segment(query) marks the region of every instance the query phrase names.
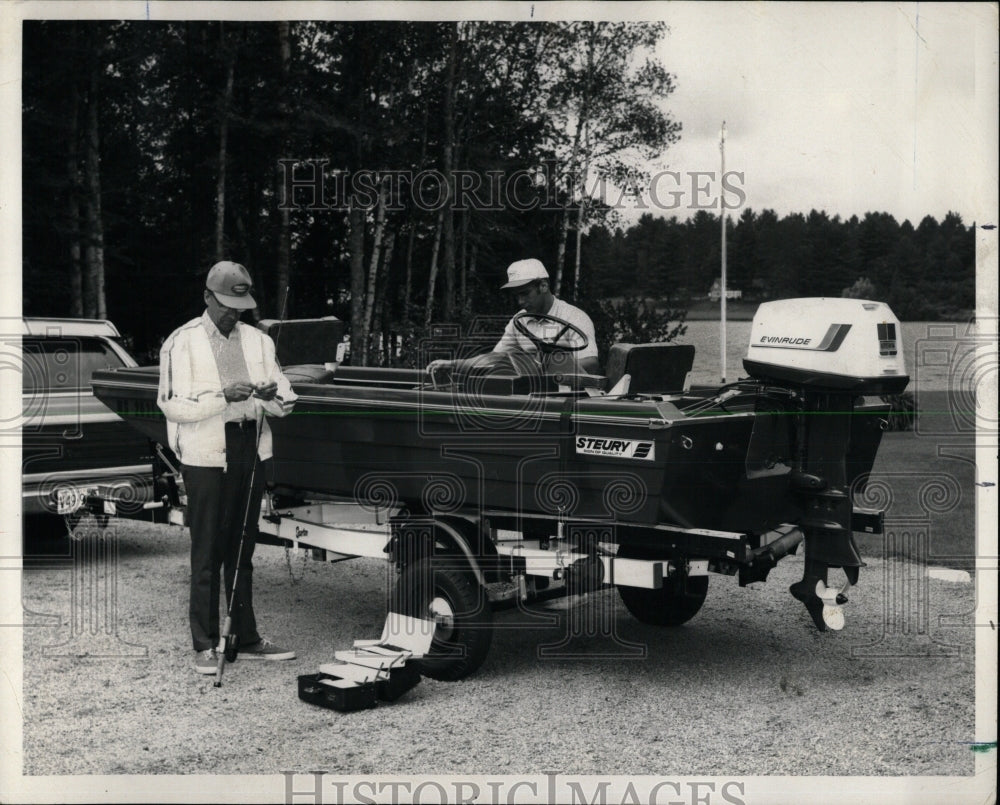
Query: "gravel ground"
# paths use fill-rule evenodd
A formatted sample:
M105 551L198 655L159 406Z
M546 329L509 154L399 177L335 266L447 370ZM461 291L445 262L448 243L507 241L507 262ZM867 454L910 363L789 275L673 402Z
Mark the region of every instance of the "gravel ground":
M733 578L712 577L705 607L687 626L665 630L642 625L630 617L614 592L601 592L577 609L502 613L488 661L473 678L451 684L426 679L396 703L347 715L315 707L297 699L296 675L312 672L357 638L378 637L384 617L389 565L364 558L332 565L293 557L290 568L282 549L261 545L255 558L256 607L264 634L299 651L296 662L237 662L226 667L223 688L193 671L187 624L187 531L167 526L126 524L115 539L77 542L87 557L74 563L51 555L24 571L24 771L26 775L165 774L264 774L316 770L345 774L493 774L536 773L644 775L971 775L974 763L974 632L974 585L927 579L914 564L871 559L847 608L847 629L820 635L786 588L801 576L801 558L788 557L766 583L741 589ZM892 598L913 604L900 618L885 620L884 604ZM96 553L117 542L117 558Z

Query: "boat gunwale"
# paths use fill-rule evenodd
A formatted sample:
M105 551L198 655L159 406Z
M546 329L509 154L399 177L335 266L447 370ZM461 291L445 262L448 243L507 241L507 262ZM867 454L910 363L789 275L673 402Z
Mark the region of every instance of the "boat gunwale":
M292 382L293 388L300 391L297 404L320 406L333 401L349 406L379 406L405 414L430 408L443 410L446 415L508 417L525 409L526 403L535 407L528 414L539 417L542 421L559 420L568 414L574 419L588 424L653 429L668 429L675 424L736 419L756 416L754 411L715 412L709 417L701 410L696 417L675 406L673 411L663 410L662 403L671 403L684 395L664 395L663 399L631 399L623 397L590 397L578 392L565 392L554 394L476 395L472 398L478 405L463 405L456 397L468 394L458 389L390 388L375 384L369 385L352 384L341 386L323 383ZM148 370L125 379L94 378L92 382L94 388L129 389L155 391L159 384ZM598 410L588 411L577 408L567 412L565 404L570 401L593 405ZM101 371L123 374L121 369ZM366 390L372 392L370 396L362 396ZM292 415L306 413L293 410Z

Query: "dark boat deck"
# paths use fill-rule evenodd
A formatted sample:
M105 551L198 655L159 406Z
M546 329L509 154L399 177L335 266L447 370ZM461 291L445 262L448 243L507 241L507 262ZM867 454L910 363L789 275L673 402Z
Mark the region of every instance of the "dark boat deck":
M275 439L268 482L299 494L344 496L380 510L405 508L414 514L480 513L486 509L508 511L520 517L596 519L623 526L667 525L758 533L799 517L799 505L788 484L793 437L791 421L759 385L749 382L722 398L717 388L667 394L605 395L598 387L610 378L573 378L489 373L458 378L459 382L435 384L424 370L339 367L334 371L318 364L286 368L299 399L289 417L268 419ZM166 443L165 419L156 404L158 373L156 366L95 373L94 390L106 404L154 440ZM860 474L870 469L881 433L874 421L883 409L873 410L870 417L852 417L853 472Z

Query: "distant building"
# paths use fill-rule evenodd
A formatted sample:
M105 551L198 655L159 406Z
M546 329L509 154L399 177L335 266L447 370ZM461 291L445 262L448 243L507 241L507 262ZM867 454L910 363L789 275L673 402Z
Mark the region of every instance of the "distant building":
M716 278L708 294L708 298L715 303L721 300L721 278ZM741 299L743 294L742 290L726 288L726 298L736 300Z

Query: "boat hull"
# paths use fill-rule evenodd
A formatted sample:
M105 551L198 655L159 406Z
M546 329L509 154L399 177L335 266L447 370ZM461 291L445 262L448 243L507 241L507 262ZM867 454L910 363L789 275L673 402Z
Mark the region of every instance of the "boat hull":
M374 510L441 514L501 511L522 517L584 519L643 526L661 525L760 533L800 517L800 504L789 483L791 440L789 418L756 413L752 400L726 409L704 409L695 417L681 410L697 400L690 398L629 400L580 394L503 395L428 389L414 382L424 374L386 371L391 382L376 385L377 371L340 369L338 383L293 382L299 400L289 416L269 419L275 449L266 480L275 490L296 496L325 495L351 498ZM95 394L110 408L154 441L166 444L166 423L156 403L157 367L101 371L94 375ZM857 415L851 421L854 477L870 470L881 430Z

